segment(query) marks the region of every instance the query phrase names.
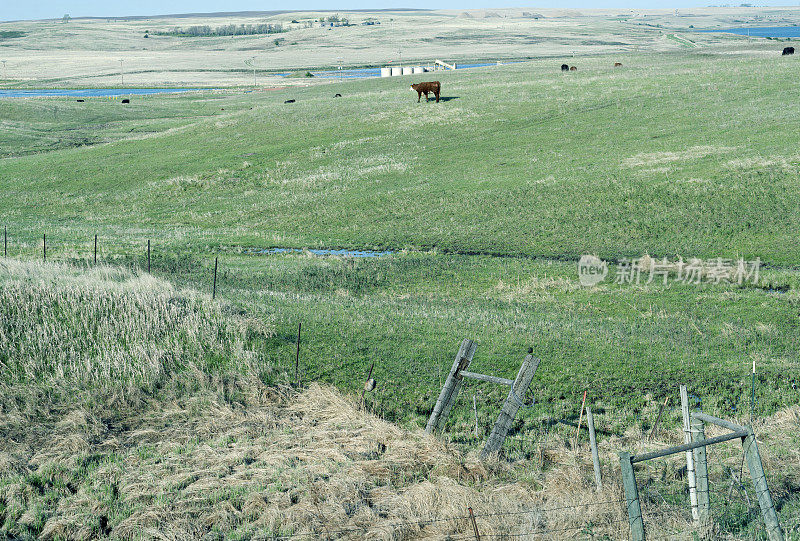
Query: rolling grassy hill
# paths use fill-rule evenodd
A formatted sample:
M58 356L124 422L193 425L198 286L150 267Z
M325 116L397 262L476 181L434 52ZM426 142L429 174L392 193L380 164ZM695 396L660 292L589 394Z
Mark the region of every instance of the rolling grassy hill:
M783 128L797 118L798 63L792 58L725 57L675 54L622 57L627 68L612 70L610 57L581 60L578 73L562 74L551 60L439 75L447 102L418 106L407 87L408 79L367 80L330 86L231 96L211 102L192 97L140 98L124 110L91 100L84 104L44 101L77 125L44 124L41 131L70 132L84 124L102 135L104 114L112 125L130 126L131 140L3 160L0 206L16 227L68 232L91 224L92 230L134 231L162 237L191 232L191 241L224 245L418 248L454 252L572 259L589 251L609 259L641 254L756 258L784 267L798 262L797 150ZM19 124L48 122L53 110L32 105L3 104ZM140 135L152 131L153 116L160 118L157 136ZM177 118L192 105L193 121Z
M87 267L0 258L0 525L0 536L16 539L172 538L177 539L370 539L467 538L472 532L466 508L474 508L481 534L503 538L544 534L553 539L622 539L626 520L616 464L618 449L640 450L683 441L680 429L665 422L656 442L646 443L635 425L622 434L611 433L603 413L600 443L604 488L595 492L587 452L574 448L572 428L514 450L513 459L479 461L476 448L468 449L423 434L419 427L404 429L362 410L356 398L315 383L297 391L288 386L286 375L265 356L265 341L275 337L273 326L193 289L181 288L147 274L111 266ZM798 507L791 490L797 486L797 408L796 404L756 423L770 482L787 531L797 524ZM679 455L639 470L650 536L690 531ZM733 445L716 447L711 457L715 530L735 539L762 539L759 519L744 503L745 487L725 499L729 468L737 468L740 452Z
M214 257L219 257L218 294L236 313L275 329L248 342L261 365L292 372L298 322L302 322L301 377L356 392L373 361L379 390L366 401L372 410L412 430L428 415L460 341L467 336L479 342L474 370L512 378L529 346L543 360L532 389L538 401L515 424L514 436L537 439L543 432L566 442L575 429L554 421L576 422L581 394L587 389L601 425L616 445L631 445L652 427L660 402L686 382L705 411L749 423L751 362L757 362L755 420L784 411L798 399L798 216L800 155L787 127L798 119L798 62L775 54L711 54L689 50L671 54L637 54L569 59L579 71L563 75L554 61L539 61L460 72L438 73L445 101L417 104L408 85L414 78L377 79L253 93L225 92L134 99L127 109L114 100L0 100L5 124L32 135L26 139L7 135L0 167L0 212L9 229L9 256L20 259L40 258L42 233L48 236L48 258L88 264L94 234L100 234L100 261L141 269L146 239L153 241L153 273L178 286L210 291ZM591 289L579 286L575 262L586 252L617 263L627 257L760 258L764 266L758 284L615 284L611 279ZM474 449L490 428L504 390L470 383L447 426L450 440L464 449ZM309 254L256 255L251 250L282 246L301 248L376 248L394 250L393 256L358 260ZM789 471L781 490L788 503L797 481ZM661 423L676 428L680 412L668 408ZM74 132L95 138L77 147ZM473 396L477 405L478 437L474 437Z
M101 237L101 257L143 264L145 238L153 240L156 269L175 280L208 289L213 255L222 254L220 289L245 308L279 321L278 358L290 360L295 324L303 320L314 356L329 361L307 365L308 374L349 386L378 354L378 372L398 379L398 386L385 389L415 403L433 401L438 384L434 381L465 335L481 341L495 370L514 370L528 345L549 361L546 396L557 399L591 385L617 407L646 390L658 392L664 380L701 378L703 388L724 406L743 409L749 398L743 390L752 359L758 361L766 381L781 373L758 406L768 413L779 407L783 391L795 393L796 331L795 297L800 159L793 140L779 128L798 116L798 104L785 96L796 90L799 65L794 59L688 54L624 56L624 68L611 68L611 57L580 60L578 73L563 74L550 61L440 74L446 101L417 104L406 79L370 80L270 92L136 98L128 108L107 100L7 100L0 107L53 138L83 128L113 142L3 159L0 163L0 208L10 228L12 255L30 257L40 253L41 233L47 233L50 257L86 258L95 233ZM605 285L588 289L578 288L574 262L585 252L613 261L628 257L760 258L765 267L759 285ZM411 250L388 258L357 262L292 255L247 256L247 250L282 246ZM404 390L409 360L427 365L426 382ZM69 125L48 120L48 106L64 108Z

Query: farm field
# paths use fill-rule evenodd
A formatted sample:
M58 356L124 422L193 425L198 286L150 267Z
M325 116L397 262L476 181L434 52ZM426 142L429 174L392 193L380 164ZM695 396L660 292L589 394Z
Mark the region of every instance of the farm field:
M169 520L176 539L212 533L234 538L321 535L327 521L359 538L412 538L470 534L467 523L407 526L425 509L456 517L477 500L485 513L610 501L620 497L617 450L645 450L682 442L676 388L687 383L696 408L755 428L784 525L800 526L797 453L800 153L790 132L800 114L798 58L779 56L783 43L707 34L696 48L683 35L609 53L609 45L560 58L567 49L547 49L553 58L436 74L443 87L442 102L417 103L408 87L420 75L264 89L227 88L131 99L86 98L0 99L0 217L8 232L8 258L1 258L0 432L13 436L0 445L0 536L123 537ZM529 347L542 361L508 444L509 462L480 463L476 457L507 391L487 383L469 382L450 416L443 444L420 435L462 339L478 342L471 370L512 379ZM683 283L614 283L627 258L759 260L759 281ZM480 530L499 537L561 528L589 539L622 538L624 514L613 505L591 514L573 510L527 522L484 517ZM638 473L654 508L648 526L661 535L690 539L678 459L646 467ZM732 443L710 458L718 493L716 535L737 539L765 539L759 514L724 496L741 456ZM599 426L606 488L587 500L592 467L572 443L585 390ZM594 254L612 264L607 280L589 288L579 284L577 264L582 254ZM285 436L318 426L324 460ZM387 250L388 256L357 258L316 255L303 249ZM166 476L156 500L133 481L136 476ZM359 412L358 396L372 364L378 385ZM299 365L302 393L292 388L298 323L302 325ZM655 440L646 442L665 397L672 397ZM757 15L789 22L797 9ZM98 235L100 267L92 262L94 235ZM732 17L714 12L714 24L730 25ZM283 254L257 253L272 248L300 248ZM48 264L38 265L46 233ZM52 84L83 84L78 74ZM216 301L209 299L217 257ZM320 471L337 481L322 490ZM603 18L586 22L613 33ZM399 452L382 458L379 443ZM330 65L323 56L302 65ZM152 275L145 273L150 240ZM579 68L562 74L562 61ZM690 24L712 20L701 12ZM268 440L280 443L259 455ZM458 54L476 57L466 44Z
M452 62L515 60L642 52L666 52L697 48L720 55L745 51L767 54L773 43L722 34L699 33L695 30L753 26L800 25L800 14L796 8L718 8L639 10L624 9L583 11L562 9L435 10L388 10L349 12L294 12L233 15L204 15L127 18L77 18L65 23L60 20L0 22L0 56L8 62L0 76L0 87L112 87L120 85L122 72L126 86L236 87L253 85L253 67L257 68L255 86L265 87L314 84L315 80L283 78L276 74L290 70L302 75L307 69L431 62L438 58ZM171 34L178 28L279 24L284 31L276 34L228 36L184 36ZM352 26L320 28L319 18L346 18ZM372 27L360 24L369 20L381 23Z

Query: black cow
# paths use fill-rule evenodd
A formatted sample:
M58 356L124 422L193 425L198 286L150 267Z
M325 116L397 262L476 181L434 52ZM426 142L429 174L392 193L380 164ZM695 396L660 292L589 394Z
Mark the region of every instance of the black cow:
M290 100L285 100L284 103L285 104L295 103L296 100L294 99L288 99Z
M124 104L128 104L130 103L130 99L123 99L121 103Z
M562 64L561 66L561 70L564 71L569 71L569 66L566 64Z
M793 55L795 51L794 47L785 47L782 52L782 55Z
M343 96L339 93L338 93L333 97L338 98L336 97L341 97Z

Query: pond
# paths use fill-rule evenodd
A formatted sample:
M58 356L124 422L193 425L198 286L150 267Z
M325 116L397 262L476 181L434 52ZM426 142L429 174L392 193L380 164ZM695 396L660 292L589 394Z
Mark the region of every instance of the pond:
M271 249L255 250L249 253L253 254L264 255L275 254L298 253L302 253L306 251L316 255L329 256L351 257L360 258L370 258L391 255L392 251L356 250L339 249L341 250L331 249L310 249L306 250L297 248L269 248Z
M698 30L699 32L716 33L729 33L757 37L770 37L777 38L800 37L800 26L787 26L783 27L749 27L706 30Z
M101 89L14 89L4 90L0 89L0 98L19 97L106 97L137 95L147 95L167 93L179 93L198 89L172 88L131 89L109 88Z

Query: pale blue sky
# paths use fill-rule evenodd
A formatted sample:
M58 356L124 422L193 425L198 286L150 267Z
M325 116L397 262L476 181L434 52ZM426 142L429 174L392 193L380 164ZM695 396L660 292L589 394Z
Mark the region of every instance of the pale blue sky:
M369 8L416 7L452 9L473 8L531 7L550 8L636 8L640 9L655 8L681 8L725 4L737 5L748 0L595 0L569 0L565 1L549 0L460 0L299 0L292 2L233 0L138 0L120 1L98 0L71 0L67 1L53 0L0 0L0 21L26 19L57 18L67 13L73 16L117 16L229 11L299 9L340 10ZM787 2L779 0L764 2L750 0L753 5L799 5L798 0Z

